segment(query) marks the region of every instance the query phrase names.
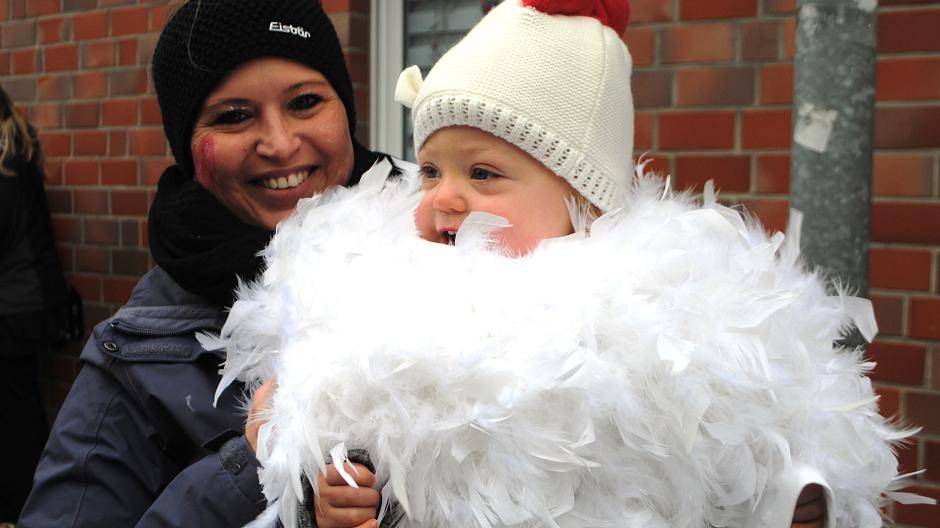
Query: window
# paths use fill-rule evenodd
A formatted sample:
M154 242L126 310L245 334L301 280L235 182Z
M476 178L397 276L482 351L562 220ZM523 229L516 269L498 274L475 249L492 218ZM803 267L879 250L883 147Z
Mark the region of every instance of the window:
M425 75L433 64L471 29L495 2L483 0L372 0L372 37L371 138L372 148L408 159L414 159L409 110L394 102L394 92L399 73L407 66L418 65Z

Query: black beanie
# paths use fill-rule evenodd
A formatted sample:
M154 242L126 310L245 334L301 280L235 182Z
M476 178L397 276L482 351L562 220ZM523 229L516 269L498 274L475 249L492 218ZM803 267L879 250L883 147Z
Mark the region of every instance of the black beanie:
M205 99L221 80L244 62L260 57L279 57L294 60L320 72L330 83L346 108L351 136L355 131L355 113L352 88L341 47L332 23L317 0L190 0L174 14L161 34L152 59L152 72L165 131L177 164L189 175L194 174L190 148L191 134Z

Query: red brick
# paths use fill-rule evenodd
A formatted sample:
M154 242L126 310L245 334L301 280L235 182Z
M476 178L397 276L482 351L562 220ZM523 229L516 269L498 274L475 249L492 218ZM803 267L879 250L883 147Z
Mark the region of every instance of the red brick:
M98 11L89 13L78 13L73 16L73 35L76 40L82 40L98 38L103 38L108 36L108 15L106 11Z
M65 183L71 185L94 185L98 183L99 169L98 161L94 160L66 160L64 167L64 173Z
M746 61L762 61L773 60L779 57L781 24L776 21L759 21L741 24L741 57Z
M72 85L70 77L66 75L60 75L56 76L43 76L38 79L37 84L37 94L41 100L59 100L70 99L72 92Z
M92 189L92 190L74 190L75 205L75 209L77 213L85 215L105 215L109 214L109 193L105 190Z
M70 19L66 18L53 18L38 20L38 35L40 44L47 44L64 41L69 38Z
M734 114L730 112L677 112L660 114L659 133L659 147L666 150L685 149L729 149L734 147Z
M98 107L97 103L77 103L66 106L65 122L67 127L94 127L98 125Z
M870 296L873 306L880 335L885 336L889 335L898 336L903 335L902 320L902 314L904 302L902 298L874 294Z
M879 398L878 405L880 414L887 418L899 416L900 412L900 393L899 389L880 386L876 386L875 391Z
M24 21L11 22L4 25L2 29L2 36L0 48L7 49L18 47L32 46L36 44L37 40L37 27L35 21L34 20Z
M909 329L910 335L915 338L932 339L940 339L940 298L912 298L910 302ZM940 413L937 413L938 417L938 424L940 424ZM940 434L940 426L936 432Z
M126 136L127 136L126 132L122 130L113 130L108 132L109 139L108 142L109 146L108 151L109 156L114 157L119 157L127 154L127 150L126 146L127 142Z
M918 470L918 440L915 438L906 441L898 447L897 451L898 459L898 474L907 474Z
M150 128L152 129L140 129L129 131L129 153L132 155L163 155L166 150L166 140L162 129Z
M11 71L10 57L10 53L0 50L0 75L9 75Z
M924 57L926 58L882 60L877 63L876 85L876 98L881 101L892 100L909 100L940 99L940 57Z
M73 133L73 153L77 156L90 156L95 155L102 156L106 154L107 150L107 136L105 132L97 131L81 131Z
M163 28L172 10L173 6L165 4L163 5L152 5L151 8L150 23L149 30L156 33L160 32Z
M119 65L133 65L137 63L137 42L134 38L120 41L118 46L119 50ZM367 60L365 63L368 64Z
M148 252L133 248L135 249L115 249L112 253L112 267L115 275L123 275L139 277L147 272L150 268L149 256Z
M872 207L871 236L872 241L884 242L939 245L940 241L940 229L935 229L940 223L940 204L915 203L875 202Z
M908 392L903 393L904 417L913 424L919 426L923 427L923 433L930 434L940 434L940 413L936 412L940 407L940 394L936 393Z
M60 128L62 125L62 109L60 104L42 104L33 106L30 119L33 124L38 127L46 130Z
M140 95L147 92L147 83L148 79L146 69L139 69L135 70L122 70L109 73L109 79L110 93L112 96L123 95Z
M78 47L74 44L68 44L66 45L52 46L44 48L44 68L46 72L74 70L78 68Z
M120 36L134 34L144 33L148 31L148 10L146 6L126 9L116 10L111 11L111 36Z
M667 107L671 105L672 101L672 85L673 73L669 71L641 71L633 73L631 80L635 108Z
M33 48L15 51L11 54L12 70L13 74L29 74L39 71L39 55L37 49Z
M82 233L81 232L81 224L78 218L55 215L52 218L53 230L57 241L62 242L67 242L76 243L81 242Z
M788 104L792 103L794 82L793 73L793 65L788 64L770 64L761 66L760 83L760 104Z
M136 159L124 160L126 159L107 159L101 161L101 181L102 185L137 185L137 163Z
M139 216L146 216L149 205L146 191L131 190L125 191L114 190L112 193L112 214L116 215Z
M40 141L42 146L43 154L47 157L62 157L70 155L71 151L71 137L69 133L61 132L48 132L40 134Z
M69 214L73 212L72 201L72 191L67 189L51 188L47 188L46 191L47 198L51 214Z
M655 175L662 178L668 177L673 173L671 159L672 161L672 156L663 154L660 154L655 157L647 157L643 158L643 162L645 165L645 173Z
M796 45L796 23L795 18L789 17L784 22L783 28L784 40L784 51L783 55L785 59L792 59L795 57Z
M742 112L742 146L747 149L757 149L790 148L792 128L791 110L787 110L772 110L768 111L762 110L746 111Z
M870 251L870 282L872 287L877 288L928 291L930 287L931 273L931 255L929 251L891 248L875 248Z
M940 106L928 107L878 108L876 112L875 129L875 143L877 148L903 148L940 147Z
M116 63L116 47L114 43L110 41L95 41L97 42L83 44L81 48L81 63L83 68L94 68L114 66Z
M102 125L107 126L114 126L133 125L137 124L137 104L136 100L110 100L102 102Z
M655 30L646 28L628 28L622 37L627 46L631 54L635 66L645 66L653 64L655 60Z
M782 155L769 154L758 156L756 166L756 177L755 181L756 191L762 193L775 193L784 194L789 193L790 183L790 173L791 161L789 155Z
M924 478L931 481L940 482L940 441L925 441L924 458L924 462L922 467L926 469Z
M869 356L877 365L871 376L874 381L881 382L890 382L911 385L922 385L924 382L926 350L924 346L901 343L886 343L879 340L869 345L867 352Z
M86 218L84 221L84 239L86 243L104 245L117 245L119 240L118 229L118 221L109 219L92 219Z
M63 163L61 160L47 157L44 161L45 182L47 187L58 185L62 185L64 181L63 174Z
M343 12L347 12L351 11L361 13L369 13L369 2L366 0L323 0L322 4L325 12L330 13Z
M681 0L680 5L681 18L685 20L743 17L751 17L757 15L757 0L725 0L721 1Z
M79 292L84 301L100 302L102 298L102 293L101 288L102 284L100 278L94 276L84 275L73 275L69 277L69 281Z
M139 246L141 229L141 224L146 224L146 222L131 219L121 220L121 247L135 247ZM146 232L146 227L144 226L143 230Z
M55 14L60 12L61 8L60 0L29 0L29 5L28 12L29 16L38 16Z
M662 31L662 60L667 63L682 62L724 61L734 60L734 33L731 25L725 23L671 27Z
M139 103L140 109L140 124L145 125L162 125L162 118L158 102L155 97L150 97L146 98L142 98Z
M142 161L142 185L155 186L158 182L160 177L166 169L174 163L172 159L146 159Z
M103 97L107 95L107 75L103 72L93 72L89 73L80 73L73 76L73 93L75 98L90 98Z
M876 153L874 160L873 179L873 193L877 196L932 196L932 182L934 171L934 165L932 157L919 155L893 155Z
M713 180L717 189L724 192L748 192L750 184L750 158L745 156L677 156L673 187L677 189L693 188L697 192L701 192L705 183L709 180Z
M755 77L754 70L750 68L689 68L679 70L677 76L677 104L682 105L751 105L754 101L754 89Z
M877 31L878 53L887 53L923 51L933 51L940 50L940 34L937 30L940 25L940 9L922 9L917 11L883 12L879 14Z
M751 199L743 202L748 211L756 216L761 222L766 230L770 232L783 232L786 228L789 215L789 205L787 200Z
M137 282L138 278L129 278L131 279L106 277L104 280L104 301L118 304L123 304L127 302Z
M660 22L673 20L675 17L673 0L630 0L631 17L630 22L632 24L638 23Z
M766 13L772 13L776 14L783 13L789 13L795 11L796 7L796 0L763 0L763 11Z

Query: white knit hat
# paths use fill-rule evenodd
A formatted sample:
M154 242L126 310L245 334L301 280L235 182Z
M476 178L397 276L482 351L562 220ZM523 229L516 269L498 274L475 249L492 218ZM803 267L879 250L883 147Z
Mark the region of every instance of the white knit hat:
M399 78L395 99L412 109L416 153L433 132L448 126L470 126L484 130L522 149L570 183L583 196L603 211L621 206L632 167L633 129L633 103L630 84L632 60L618 33L594 17L547 14L523 3L553 3L528 0L506 0L492 11L436 63L424 81L416 65L405 70ZM619 0L623 9L629 12L625 0Z

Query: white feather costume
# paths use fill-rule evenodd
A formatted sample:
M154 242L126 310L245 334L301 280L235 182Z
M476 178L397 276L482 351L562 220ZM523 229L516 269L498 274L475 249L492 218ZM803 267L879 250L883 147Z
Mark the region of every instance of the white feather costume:
M898 478L893 444L913 431L897 431L880 417L862 353L832 345L854 322L870 340L875 332L869 301L827 292L822 279L800 267L797 233L770 237L735 211L717 203L709 189L699 206L686 195L672 197L659 180L638 176L624 209L610 212L572 236L545 241L527 257L509 258L491 250L486 234L500 222L476 213L462 225L455 248L420 240L412 220L419 196L414 174L386 184L387 163L368 172L357 189L337 188L300 204L263 253L268 265L261 282L243 287L219 339L203 336L205 346L228 349L221 391L236 378L254 387L276 375L278 387L259 439L260 479L270 506L256 523L295 525L303 475L313 480L331 451L342 459L344 446L368 449L385 488L409 514L404 525L428 527L513 526L788 526L796 494L807 481L827 484L831 518L837 526L881 526L879 506Z

